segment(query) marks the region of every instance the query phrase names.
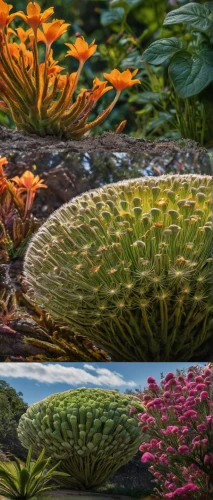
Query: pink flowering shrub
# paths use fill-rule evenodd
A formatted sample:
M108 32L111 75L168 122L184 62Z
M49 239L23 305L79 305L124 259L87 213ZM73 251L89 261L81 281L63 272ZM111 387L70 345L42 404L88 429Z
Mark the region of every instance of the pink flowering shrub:
M213 420L210 399L212 372L210 368L201 368L195 367L185 376L176 376L172 373L167 374L159 386L153 377L148 378L148 389L137 396L146 407L146 412L138 415L142 431L148 436L147 441L142 444L139 449L143 453L141 462L150 462L149 470L153 473L156 483L155 491L159 498L178 500L209 500L213 498Z

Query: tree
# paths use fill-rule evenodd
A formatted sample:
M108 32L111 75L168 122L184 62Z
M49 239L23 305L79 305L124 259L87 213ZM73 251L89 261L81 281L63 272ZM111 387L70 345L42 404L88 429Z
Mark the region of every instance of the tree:
M20 451L22 457L24 457L26 453L23 450L19 442L17 434L17 428L19 420L22 414L26 412L28 405L24 401L22 397L23 396L22 392L18 392L14 389L7 383L3 380L0 380L0 447L4 450L9 450L15 454Z

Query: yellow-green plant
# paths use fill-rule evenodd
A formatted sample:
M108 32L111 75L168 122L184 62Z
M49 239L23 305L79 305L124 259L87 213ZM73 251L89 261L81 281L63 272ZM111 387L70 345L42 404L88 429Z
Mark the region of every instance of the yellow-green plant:
M38 231L29 245L25 261L25 277L30 298L52 315L72 326L73 331L90 339L98 346L103 348L114 360L163 361L179 359L188 360L200 356L212 334L212 235L211 202L213 180L211 176L175 175L136 179L108 185L75 198L55 212Z
M145 407L133 396L120 394L119 391L81 388L51 395L46 399L31 406L21 418L19 423L18 432L19 438L23 446L27 447L33 443L33 452L37 455L45 442L46 453L51 455L54 460L61 460L60 469L70 474L70 478L63 478L63 484L84 489L101 485L122 465L128 462L136 453L139 445L142 441L142 434L135 418L130 418L130 409L133 405L140 413Z
M133 79L138 70L131 72L127 69L122 74L115 68L110 74L104 73L105 81L100 81L98 77L94 79L92 89L82 89L74 98L82 69L86 61L95 53L97 46L94 41L89 45L82 37L78 37L74 43L66 43L69 49L67 55L73 57L79 61L79 66L76 72L60 75L64 69L53 57L52 45L67 29L69 25L62 20L55 19L47 23L48 19L53 15L54 10L51 6L42 13L39 4L33 1L27 3L27 14L21 11L11 14L12 5L0 0L0 95L3 99L0 103L0 110L10 115L18 129L44 136L48 134L70 139L80 139L86 132L99 125L105 120L112 110L116 103L122 90L141 82ZM88 123L88 119L99 98L114 87L117 93L107 108L92 121ZM9 27L10 23L17 17L21 18L29 27L26 31L21 27L14 30ZM38 46L39 42L44 43L46 48L44 61L40 62ZM117 127L117 133L122 130L126 122L124 121ZM113 86L107 86L108 80Z
M12 500L28 500L37 498L36 495L40 495L45 492L54 489L54 485L47 486L48 483L55 477L67 476L67 474L62 472L56 471L60 464L58 463L48 470L47 469L52 458L44 459L45 449L43 449L35 462L31 461L32 453L32 446L29 449L25 467L20 462L14 455L13 462L6 462L4 463L0 462L0 495L2 495L6 498Z

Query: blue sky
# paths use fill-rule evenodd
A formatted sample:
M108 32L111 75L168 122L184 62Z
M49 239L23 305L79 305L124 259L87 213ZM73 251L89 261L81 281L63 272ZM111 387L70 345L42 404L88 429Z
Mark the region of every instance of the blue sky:
M159 383L161 377L160 375L162 371L164 375L171 371L175 373L176 369L189 368L193 363L184 362L148 363L130 363L126 362L118 363L113 362L111 363L67 363L0 363L0 380L4 380L19 392L23 393L24 400L30 405L49 396L51 394L81 387L94 387L110 389L117 389L123 392L127 389L144 388L146 385L146 380L149 375L154 376ZM204 367L205 363L198 363L200 365Z

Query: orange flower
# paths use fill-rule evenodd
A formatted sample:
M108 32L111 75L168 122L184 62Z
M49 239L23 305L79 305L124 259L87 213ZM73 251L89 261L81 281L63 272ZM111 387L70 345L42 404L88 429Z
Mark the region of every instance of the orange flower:
M29 37L30 33L32 32L31 28L27 30L25 30L21 27L17 27L19 28L16 28L16 31L19 39L21 43L25 43L25 42Z
M15 43L8 44L8 49L10 54L12 58L16 59L18 62L19 58L21 52L22 53L24 62L26 68L29 67L31 67L33 63L33 53L27 49L24 43L18 44L14 42Z
M49 23L42 24L43 32L39 30L39 34L38 41L43 41L49 47L50 47L52 43L56 40L66 31L68 26L70 26L71 25L67 23L63 24L65 20L58 20L56 19Z
M40 6L36 3L30 2L27 6L27 16L23 11L19 11L15 14L17 15L23 19L34 31L36 31L40 25L46 21L54 12L53 6L47 9L41 14L41 10Z
M0 0L0 28L1 30L5 28L14 18L17 15L15 14L8 15L13 6L11 5L9 5L2 0Z
M30 171L28 170L24 172L24 174L20 177L17 176L11 179L11 180L17 184L20 194L21 192L30 191L35 192L40 188L47 188L47 187L43 182L38 175L34 176L34 174Z
M113 88L114 87L110 86L106 87L106 86L108 82L102 82L99 78L95 78L93 81L93 86L92 90L89 90L87 95L89 96L89 101L95 103L100 97ZM86 89L81 89L83 93L84 91L85 93Z
M7 187L7 182L6 177L3 170L3 166L7 164L8 162L6 158L7 157L4 157L0 158L0 194L2 194L5 190Z
M0 175L3 170L1 168L2 167L7 164L8 164L8 162L6 158L7 157L0 157L0 173Z
M36 176L30 171L26 170L28 171L23 172L25 173L20 177L17 176L11 179L11 180L17 184L18 190L17 188L18 194L20 194L26 192L25 207L24 214L25 218L30 211L32 207L35 196L37 189L42 188L47 188L47 187L43 182L38 175Z
M104 73L104 77L113 85L115 89L119 92L138 83L140 84L141 83L139 79L133 80L131 79L137 74L138 70L138 69L134 71L131 73L129 69L128 69L123 72L121 72L116 69L113 69L110 74Z
M64 88L67 80L67 75L60 75L57 86L58 89L61 90ZM73 85L74 85L77 77L77 72L75 72L69 75L70 84Z
M95 53L97 46L96 44L95 46L95 40L89 45L84 39L83 37L78 37L76 40L75 44L71 44L67 43L64 45L67 45L70 49L70 51L68 51L67 56L71 56L77 59L82 63L83 63L88 59Z

